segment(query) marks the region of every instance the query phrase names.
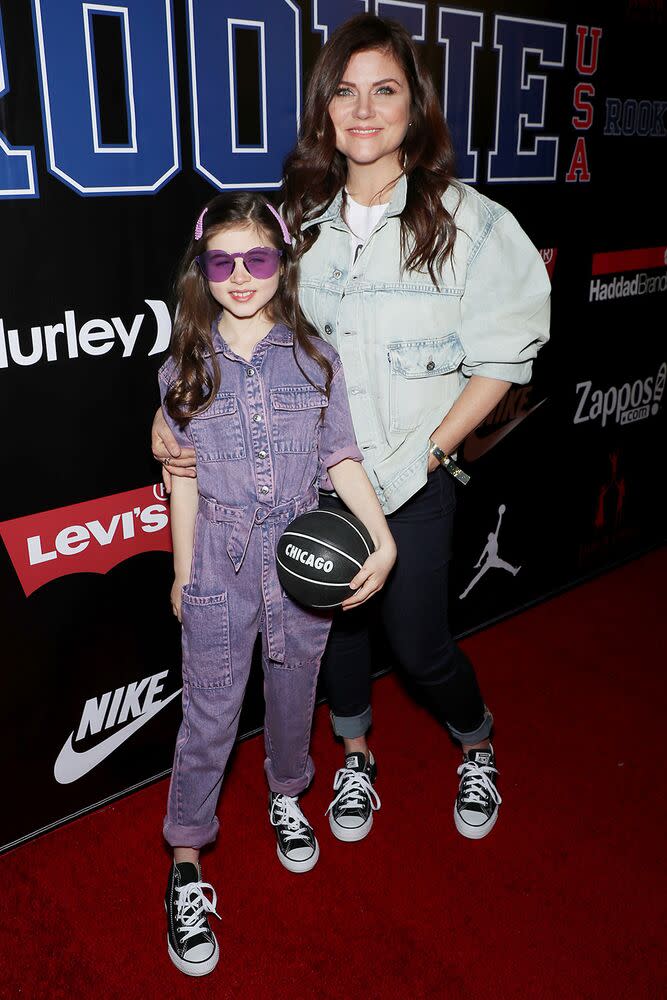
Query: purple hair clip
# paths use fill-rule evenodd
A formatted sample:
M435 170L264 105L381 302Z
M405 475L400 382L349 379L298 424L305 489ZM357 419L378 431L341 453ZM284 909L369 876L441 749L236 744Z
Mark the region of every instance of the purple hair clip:
M279 223L284 240L287 245L291 247L292 241L285 222L276 209L267 201L267 206L270 211L275 217Z
M203 232L203 221L208 209L206 206L202 211L196 223L194 232L194 236L195 240L201 239Z

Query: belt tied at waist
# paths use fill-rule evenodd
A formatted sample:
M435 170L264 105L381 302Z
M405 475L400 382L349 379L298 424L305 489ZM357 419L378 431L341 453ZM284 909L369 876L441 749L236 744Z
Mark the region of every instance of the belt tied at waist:
M302 496L293 498L273 507L259 503L242 506L231 506L200 496L199 501L199 510L210 521L234 524L227 547L227 551L237 573L244 560L253 527L282 517L288 513L290 520L300 514L318 507L318 492L314 487Z

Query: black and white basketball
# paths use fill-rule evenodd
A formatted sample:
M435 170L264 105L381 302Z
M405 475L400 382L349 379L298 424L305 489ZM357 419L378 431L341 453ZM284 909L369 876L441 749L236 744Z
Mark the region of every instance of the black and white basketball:
M355 593L348 586L375 547L366 528L354 515L344 510L318 509L301 515L291 522L279 540L276 553L278 577L286 592L298 602L312 608L334 608Z

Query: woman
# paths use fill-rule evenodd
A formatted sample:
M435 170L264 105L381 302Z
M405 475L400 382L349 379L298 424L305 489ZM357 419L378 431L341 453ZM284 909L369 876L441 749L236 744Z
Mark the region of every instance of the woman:
M463 753L454 816L458 831L473 840L486 836L497 821L499 802L494 751L489 740L493 719L483 701L472 666L453 640L447 622L447 575L458 468L451 457L457 446L497 405L511 384L529 382L533 357L548 338L549 283L541 258L511 214L453 178L453 148L430 75L421 67L414 43L400 24L362 14L341 25L321 51L309 83L299 141L285 164L283 212L291 233L299 233L300 303L308 319L342 357L358 444L397 545L398 561L378 602L383 625L397 661L415 684L430 711L461 745ZM375 791L376 765L365 738L371 723L369 626L371 610L363 608L338 617L322 665L335 733L344 740L345 765L336 773L329 815L332 832L341 840L359 841L369 833L379 800ZM169 460L180 452L159 420L154 428L153 451L176 474L192 459Z

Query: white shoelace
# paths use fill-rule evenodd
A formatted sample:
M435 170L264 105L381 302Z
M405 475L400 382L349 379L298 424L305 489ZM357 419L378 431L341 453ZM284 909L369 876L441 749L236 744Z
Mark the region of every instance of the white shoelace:
M217 895L212 885L208 883L196 882L176 888L177 898L176 918L178 925L177 930L182 936L182 943L201 932L206 930L205 922L207 913L212 913L220 919L220 915L216 912L217 900ZM203 890L211 890L213 900L209 901Z
M337 794L327 809L325 815L338 805L340 811L352 811L362 807L366 798L370 801L372 810L377 811L382 805L378 794L373 786L369 776L365 771L359 771L347 768L341 768L336 773L334 780L334 790Z
M498 805L503 801L490 775L499 773L496 768L488 765L481 765L473 761L465 761L457 770L458 775L463 777L460 802L464 805L469 804L484 804L489 797Z
M296 798L280 794L273 801L270 814L270 821L273 826L279 826L284 828L284 836L287 841L302 839L311 840L311 827L300 809Z

